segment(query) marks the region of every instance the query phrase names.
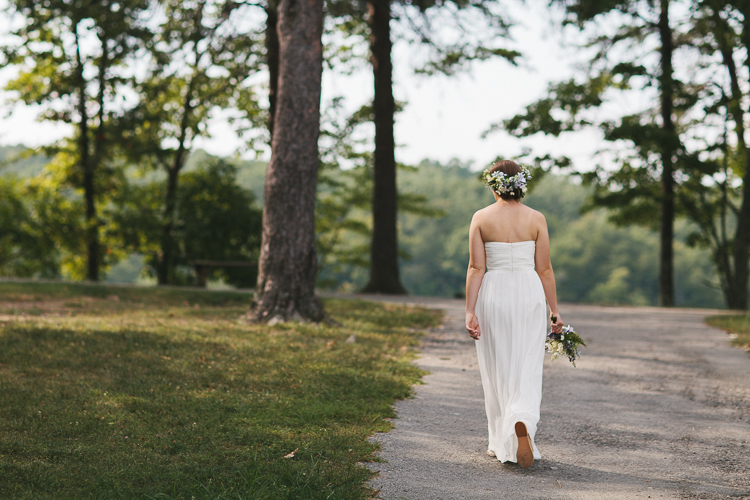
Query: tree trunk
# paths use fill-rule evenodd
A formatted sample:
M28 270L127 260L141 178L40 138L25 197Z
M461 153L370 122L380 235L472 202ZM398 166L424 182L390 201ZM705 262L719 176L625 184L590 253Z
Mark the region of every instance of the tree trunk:
M720 273L724 274L724 290L725 300L728 308L742 310L747 309L748 295L748 267L749 247L750 204L747 200L750 196L750 158L748 158L745 136L744 112L742 108L743 93L740 86L738 73L733 57L734 47L729 45L726 35L729 27L717 12L715 16L716 27L715 34L730 81L731 95L727 106L728 112L735 125L738 155L745 160L745 175L743 179L743 198L738 215L734 241L734 245L727 244L721 250L721 257L722 261L719 265ZM750 29L750 19L745 12L746 25L745 30ZM745 45L750 47L750 36L745 35ZM728 148L725 147L725 165L728 160ZM732 251L733 265L729 261L730 251ZM726 208L726 185L723 194ZM747 67L750 71L750 60ZM725 130L725 146L727 143Z
M659 80L661 99L662 126L665 133L665 139L662 144L661 161L662 165L661 194L660 262L659 277L659 306L670 307L674 305L673 248L674 229L674 172L673 157L675 150L675 130L672 117L673 109L673 95L674 91L672 58L673 52L673 39L672 32L669 22L669 8L670 0L660 0L660 10L659 31L661 42L661 74Z
M314 290L317 271L314 215L318 162L318 141L320 125L320 111L322 60L323 0L281 0L278 10L279 66L277 106L275 113L271 160L266 172L261 252L254 307L249 317L256 321L275 323L279 321L298 320L321 321L324 317L324 309Z
M268 128L271 139L273 138L274 120L278 90L279 58L279 43L277 27L278 21L278 14L275 2L269 1L265 10L267 17L265 35L265 41L267 64L269 71L269 105Z
M94 172L100 172L102 163L105 156L106 140L105 122L106 118L105 101L107 86L107 72L109 68L109 62L108 39L102 36L102 54L99 61L97 105L98 104L96 133L94 137L94 149L92 163L90 169L92 173L91 184L93 188L94 176ZM98 227L98 222L90 238L95 246L94 254L96 254L97 266L96 275L98 280L98 267L101 256L101 248L99 240ZM95 209L93 193L92 194L91 201L92 211L95 219Z
M390 0L368 0L371 60L374 76L374 92L373 111L375 128L374 179L372 210L373 214L373 232L372 236L370 278L363 291L371 293L396 294L407 294L400 281L399 272L397 230L397 192L394 129L395 102L393 96L390 27L391 12L390 7Z
M80 48L80 41L77 31L78 26L76 23L75 32L76 54L76 73L78 89L78 110L80 115L79 132L79 159L83 175L83 183L85 206L87 263L87 279L93 281L99 281L99 256L98 223L96 213L94 171L90 155L88 113L86 106L86 83L83 72L83 63Z
M191 103L195 86L195 78L191 78L184 98L180 126L180 134L178 140L178 146L172 163L167 169L167 187L165 195L165 202L162 220L161 257L157 274L158 284L163 285L172 284L174 276L175 256L174 227L178 182L180 172L186 162L188 150L186 144L188 140L188 131L193 108Z
M174 224L176 205L176 199L179 173L181 166L177 165L177 160L174 165L167 170L167 181L161 239L161 258L159 264L158 274L157 278L160 285L172 284L174 281L174 262L175 258L174 229Z
M729 285L729 292L727 296L727 306L731 309L746 310L748 306L748 260L750 256L750 156L745 150L745 173L743 178L742 195L742 201L737 218L737 225L735 233L733 257L734 263L734 275ZM750 29L750 12L743 12L745 20L744 25L743 42L746 47L750 47L750 35L747 30ZM735 122L741 122L744 118L744 114L740 117L735 117ZM750 72L750 58L746 63ZM744 128L740 129L744 132Z
M743 178L742 201L737 218L737 227L735 232L733 257L734 263L734 274L729 284L729 292L726 297L729 309L746 310L748 305L748 261L750 254L750 160L745 165L745 174Z

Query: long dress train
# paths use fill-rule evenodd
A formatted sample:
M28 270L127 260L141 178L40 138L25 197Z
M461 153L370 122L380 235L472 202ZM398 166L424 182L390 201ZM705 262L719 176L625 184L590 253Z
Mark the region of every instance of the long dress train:
M539 419L542 390L542 373L547 323L547 311L543 287L534 267L535 245L534 240L515 243L485 242L486 270L478 296L476 311L481 333L480 338L476 343L478 359L484 393L489 435L489 449L501 462L510 461L515 462L518 445L514 424L519 421L524 423L532 440L535 460L541 458L534 439Z

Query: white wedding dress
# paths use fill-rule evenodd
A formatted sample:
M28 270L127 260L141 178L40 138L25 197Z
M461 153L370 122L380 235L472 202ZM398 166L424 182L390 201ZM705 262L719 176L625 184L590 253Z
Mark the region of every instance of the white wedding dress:
M542 374L547 323L547 310L542 283L535 270L535 241L524 241L516 243L486 242L485 246L487 271L484 276L478 296L476 310L481 336L476 343L478 359L484 393L489 435L488 451L492 451L501 462L515 462L518 443L514 426L519 421L524 423L533 443L539 419L542 393ZM534 459L542 458L534 442L533 447Z

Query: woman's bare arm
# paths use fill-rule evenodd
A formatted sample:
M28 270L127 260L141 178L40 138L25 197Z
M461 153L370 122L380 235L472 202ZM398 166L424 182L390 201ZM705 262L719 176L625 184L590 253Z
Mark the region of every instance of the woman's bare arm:
M466 287L466 328L470 335L477 341L480 336L480 331L478 321L475 314L475 308L479 292L485 271L485 250L479 227L478 216L476 213L471 222L469 235L470 251L470 258L467 272Z
M559 333L562 329L563 323L558 310L556 287L555 279L550 257L550 243L547 225L544 217L540 212L539 216L539 229L536 242L535 261L535 269L541 280L543 287L546 299L550 307L552 316L556 318L556 321L550 323L554 332Z

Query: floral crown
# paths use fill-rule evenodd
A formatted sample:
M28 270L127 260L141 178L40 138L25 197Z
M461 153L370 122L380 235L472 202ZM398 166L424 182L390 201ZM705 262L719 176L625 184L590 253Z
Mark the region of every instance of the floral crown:
M528 180L532 178L530 170L522 163L520 172L512 176L509 176L503 172L499 171L491 172L489 168L484 170L481 177L482 182L492 190L500 195L507 194L519 194L522 198L526 193Z

